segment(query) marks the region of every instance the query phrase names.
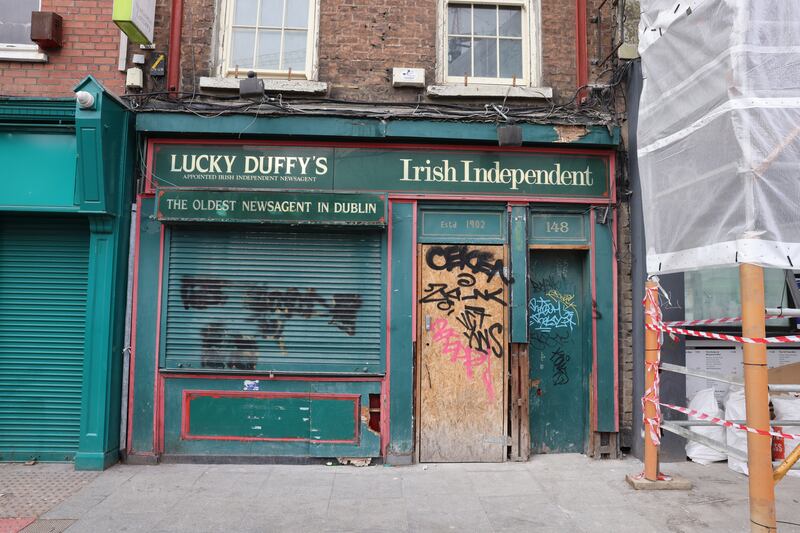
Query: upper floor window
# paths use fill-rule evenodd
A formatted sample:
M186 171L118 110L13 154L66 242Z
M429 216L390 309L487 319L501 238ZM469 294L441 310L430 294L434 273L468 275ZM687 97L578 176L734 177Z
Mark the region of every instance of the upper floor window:
M512 85L522 87L536 86L539 82L540 60L538 1L531 0L439 0L440 20L439 26L438 83L477 85Z
M296 79L312 79L316 49L317 13L316 0L230 0L225 31L224 72L228 76L238 72L243 74L250 70L256 71L260 76L273 77L291 76Z
M31 12L40 10L40 0L0 0L0 48L7 48L12 49L23 48L35 50L39 47L30 39L31 23Z

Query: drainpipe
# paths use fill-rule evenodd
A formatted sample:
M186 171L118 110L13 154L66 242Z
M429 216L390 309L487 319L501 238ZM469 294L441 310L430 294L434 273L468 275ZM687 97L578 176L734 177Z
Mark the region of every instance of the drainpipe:
M576 80L578 89L588 84L588 72L589 68L588 53L587 9L587 0L576 0L576 61L577 71ZM585 90L580 90L576 101L581 102L586 92Z
M181 53L180 52L183 11L183 0L172 0L171 7L169 44L169 55L167 69L167 87L171 97L175 97L178 93L180 78L180 61Z

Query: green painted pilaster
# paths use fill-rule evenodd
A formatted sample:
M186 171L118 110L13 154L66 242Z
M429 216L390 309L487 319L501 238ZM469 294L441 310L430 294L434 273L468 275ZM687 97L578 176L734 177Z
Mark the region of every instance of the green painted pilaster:
M415 256L413 245L413 219L415 205L408 203L394 203L392 207L391 225L391 277L390 282L391 298L390 351L391 355L390 366L390 440L387 453L387 463L404 464L410 463L413 450L413 373L414 355L413 351L412 312L414 303L412 299L413 278L411 266Z
M115 318L113 299L120 297L114 294L116 253L119 243L118 219L104 216L91 216L90 221L90 237L89 288L87 298L87 320L82 392L81 425L79 449L75 457L75 467L79 470L101 470L117 462L119 448L118 439L121 363L121 342L114 338Z
M528 261L527 238L527 206L513 206L511 210L510 227L510 251L512 283L510 287L511 315L511 329L510 342L515 343L528 343L527 306L527 281Z
M78 149L79 202L90 210L101 209L106 213L89 216L90 230L89 283L87 297L87 323L85 340L81 411L81 427L78 451L75 456L75 468L79 470L101 470L117 462L119 458L119 433L128 254L133 165L132 122L127 108L109 94L93 78L88 78L75 89L85 90L96 96L93 109L76 109L76 133Z
M618 427L614 409L615 399L615 364L614 355L615 351L614 340L615 336L614 313L614 293L613 264L615 260L613 248L610 216L607 224L595 223L595 272L597 331L597 432L616 432Z
M131 354L131 394L128 401L132 400L131 423L132 432L128 436L132 455L152 456L154 452L153 420L154 416L154 386L157 311L159 271L160 236L161 224L152 216L155 211L155 198L143 198L138 209L139 222L138 229L138 247L139 253L136 285L137 289L134 312L135 316L135 337L132 341L136 348Z

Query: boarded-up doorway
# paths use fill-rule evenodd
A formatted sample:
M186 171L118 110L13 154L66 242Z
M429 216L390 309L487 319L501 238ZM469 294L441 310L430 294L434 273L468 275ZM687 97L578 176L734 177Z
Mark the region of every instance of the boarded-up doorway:
M506 394L508 279L504 245L421 245L419 251L419 320L417 373L419 461L424 462L501 462L505 460L507 447L506 426Z

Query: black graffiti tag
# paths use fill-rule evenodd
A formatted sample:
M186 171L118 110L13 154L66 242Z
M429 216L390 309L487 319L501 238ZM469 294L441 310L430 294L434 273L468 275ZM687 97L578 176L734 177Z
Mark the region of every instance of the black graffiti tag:
M256 366L254 359L257 355L258 347L255 338L227 330L224 324L214 322L203 327L200 333L202 347L201 358L201 366L207 368L245 370L254 370Z
M443 270L452 271L456 269L463 270L467 269L474 274L484 273L488 281L490 283L496 274L507 285L510 280L505 276L503 261L495 258L492 252L476 249L471 249L465 245L452 245L450 246L431 246L426 253L426 263L431 269L439 271Z
M501 358L504 352L502 340L503 326L499 323L493 323L490 325L486 325L487 319L490 316L483 307L466 305L461 313L456 319L464 328L463 334L468 340L469 347L479 351L488 353L490 350L497 357Z
M333 325L350 336L354 336L356 332L356 320L357 314L362 305L362 297L358 294L342 294L333 294L330 303L323 303L323 306L327 309L330 316L329 324Z
M553 364L553 376L552 374L553 386L568 384L570 378L568 374L567 364L570 360L569 356L560 348L555 349L550 356L550 360Z
M228 284L225 280L189 276L185 276L181 279L180 290L180 296L184 309L203 309L224 304L227 298L223 291L224 287Z

